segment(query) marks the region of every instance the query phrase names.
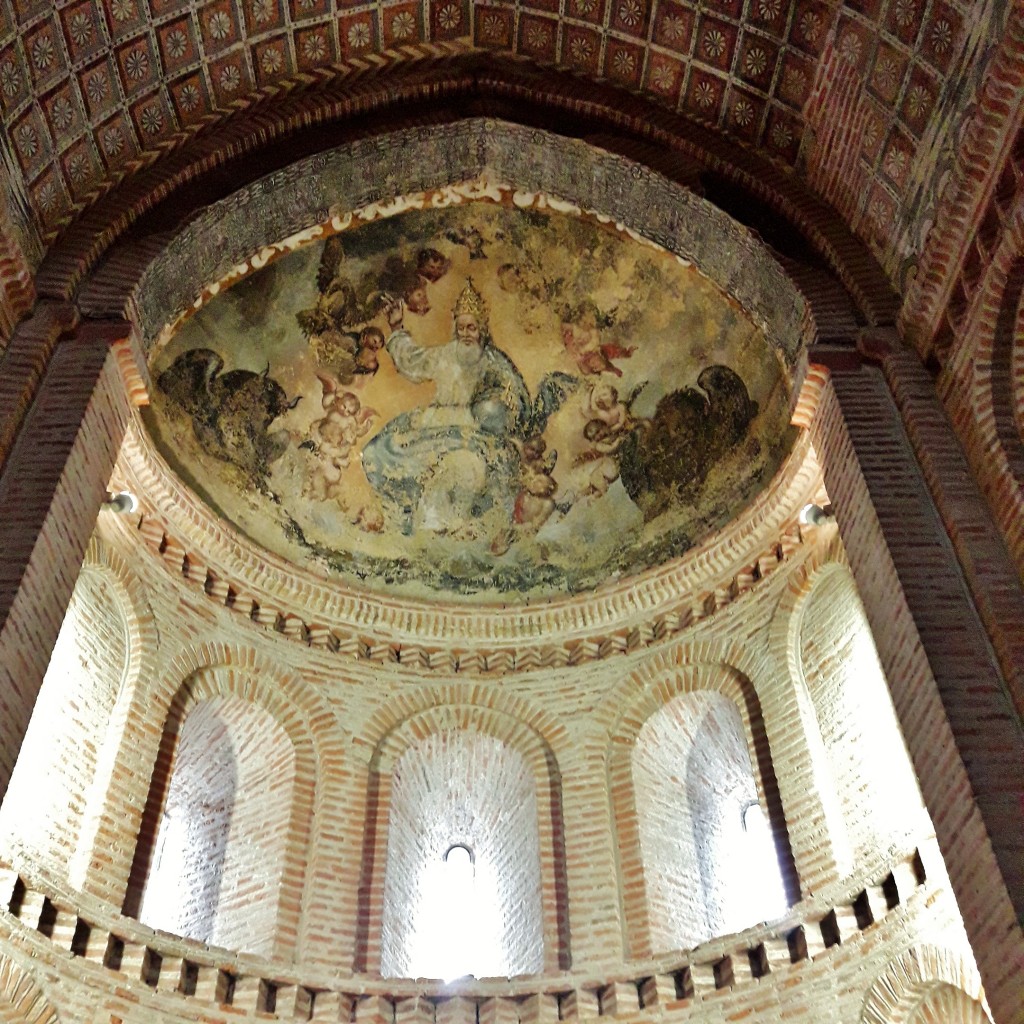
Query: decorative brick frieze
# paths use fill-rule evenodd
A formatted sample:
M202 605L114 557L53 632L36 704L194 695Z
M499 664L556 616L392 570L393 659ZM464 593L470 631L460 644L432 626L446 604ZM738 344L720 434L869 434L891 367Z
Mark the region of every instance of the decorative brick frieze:
M781 921L699 947L688 953L646 962L631 974L628 968L611 981L597 981L568 972L538 979L492 980L465 979L451 986L423 980L383 979L371 975L337 976L297 972L293 966L254 958L169 936L115 915L81 917L93 936L110 936L119 951L114 959L107 953L105 966L118 974L116 982L133 1000L147 1000L145 989L166 993L165 1012L181 1016L227 1008L251 1018L261 1013L288 1020L298 1008L318 1019L338 1020L337 1013L345 1009L356 1018L393 1020L418 1014L455 1020L466 1002L475 1007L474 1019L522 1021L526 1013L537 1019L633 1018L639 1010L700 1010L703 1002L712 1013L722 993L734 992L738 1000L755 999L760 985L792 987L813 963L836 981L850 968L843 946L853 951L853 964L876 961L870 942L883 940L883 950L892 949L910 919L928 914L923 902L941 892L923 879L876 920L859 924L853 910L856 895L830 907L814 906ZM968 996L980 996L977 974L956 948L930 954L925 949L907 954L920 960L902 984L887 992L880 980L873 1003L903 996L913 984L957 977ZM0 941L20 935L42 954L40 943L54 944L54 937L26 912L29 904L51 902L37 882L24 879L25 898L16 910L0 912ZM63 953L60 970L78 976L84 994L99 981L85 959L71 960ZM837 917L855 922L839 943L834 939ZM767 952L781 944L786 954L777 958ZM858 1003L862 996L856 987L850 993ZM791 937L797 930L804 938L796 944Z
M978 275L975 265L987 263L1008 203L1016 190L1021 168L1021 137L1024 109L1024 14L1011 4L1006 27L984 71L983 85L973 111L963 128L958 151L940 203L936 206L937 219L926 239L915 278L908 284L899 317L901 332L925 359L932 351L944 357L961 325L966 306L974 296Z

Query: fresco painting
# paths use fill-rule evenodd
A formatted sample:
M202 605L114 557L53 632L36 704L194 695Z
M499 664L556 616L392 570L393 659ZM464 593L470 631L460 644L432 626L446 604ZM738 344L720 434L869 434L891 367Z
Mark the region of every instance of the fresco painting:
M153 358L154 394L148 425L172 467L224 516L264 547L328 577L427 598L498 603L539 599L591 589L678 556L732 516L775 473L793 438L788 424L789 381L761 332L719 288L686 262L593 217L555 211L542 195L525 200L414 206L398 215L370 221L294 250L221 292L182 324Z

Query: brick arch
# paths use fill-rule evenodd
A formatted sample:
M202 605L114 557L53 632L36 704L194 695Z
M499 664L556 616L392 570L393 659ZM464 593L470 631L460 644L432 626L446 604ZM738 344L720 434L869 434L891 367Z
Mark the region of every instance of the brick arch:
M562 806L561 776L553 748L530 721L493 706L497 702L465 703L452 693L449 698L437 693L432 703L396 720L377 740L368 763L366 808L363 838L363 864L359 892L359 927L356 944L356 970L375 972L380 969L385 873L387 859L394 769L404 754L428 736L450 732L476 732L491 737L521 755L530 771L536 791L542 896L542 923L545 971L567 970L570 966L565 849Z
M880 858L893 843L905 845L920 826L923 804L870 626L837 532L795 578L785 603L788 613L782 617L790 671L802 698L809 699L825 755L823 779L831 778L838 807L830 806L827 816L838 868L869 874L881 866ZM808 614L812 608L817 616L823 606L830 610L838 635L818 636L808 626ZM864 657L855 686L835 657L840 638L848 645L839 652L849 658ZM817 645L826 657L819 663L808 663ZM851 815L845 797L850 795L859 815ZM837 815L846 828L836 827ZM882 754L885 758L885 773L881 772ZM858 647L857 636L865 638Z
M989 380L996 432L1010 471L1018 488L1024 488L1024 432L1021 427L1024 414L1024 394L1019 378L1024 330L1024 250L1013 260L1008 272L992 343L990 380Z
M171 773L178 736L188 712L203 700L216 695L234 695L267 711L287 735L295 751L295 781L279 903L275 956L301 956L305 950L331 949L334 964L338 953L337 925L325 908L338 913L337 903L345 903L344 882L337 877L336 866L328 863L321 835L342 812L347 763L345 737L330 708L308 683L251 649L210 642L179 653L159 678L136 693L117 762L121 771L148 780L145 807L131 809L127 815L112 801L106 811L121 818L118 835L131 834L120 843L135 853L130 872L127 860L120 867L125 913L137 913ZM320 770L325 763L333 766L331 773Z
M940 1024L985 1024L992 1020L978 970L969 956L953 949L931 945L915 945L883 969L867 991L858 1024ZM941 998L935 1001L946 1010L957 1014L937 1018L922 1008L937 995Z
M160 640L159 630L144 585L120 552L94 535L86 550L83 567L91 567L106 574L116 590L128 633L128 662L121 685L122 691L132 688L142 676L151 674Z
M800 749L792 768L794 791L799 802L788 810L788 816L799 832L814 836L813 845L795 837L802 883L811 892L848 874L854 866L845 822L838 796L831 787L821 787L817 780L828 777L828 761L820 726L805 680L799 652L799 637L803 609L817 574L829 565L843 563L845 555L837 530L832 536L815 545L808 556L789 576L786 588L774 612L770 629L770 646L779 664L785 666L791 706L791 714L798 726Z
M29 972L4 956L0 956L0 1021L4 1024L59 1024L60 1017L45 995L39 984Z
M953 418L972 469L1008 545L1019 572L1024 573L1024 343L1020 340L1024 334L1024 186L1019 186L1011 211L994 246L992 257L957 332L953 350L938 385L948 412Z
M305 74L287 88L281 83L212 117L204 130L160 151L108 195L100 194L55 243L41 269L37 285L43 295L72 299L81 289L83 310L91 316L123 315L140 264L148 261L170 232L234 188L307 155L351 139L405 127L446 123L468 115L491 116L572 136L600 135L600 146L649 165L672 180L692 186L694 162L745 189L756 202L771 208L811 244L832 268L869 322L887 322L895 313L895 299L881 271L864 246L798 179L788 176L751 150L738 149L718 134L664 108L605 83L582 83L575 75L490 53L446 53L443 60L420 59L347 73L325 70L312 81ZM96 265L117 239L134 235L101 269ZM231 162L231 175L221 169Z
M107 728L96 757L94 780L87 796L79 842L69 866L69 880L72 885L98 896L105 896L106 855L109 839L103 832L104 812L113 782L118 748L132 702L140 683L155 676L160 639L159 632L144 585L119 552L94 535L87 548L83 565L104 574L118 599L128 636L127 660Z
M739 713L761 806L767 806L769 820L790 902L798 898L795 868L785 820L775 786L774 771L758 698L750 679L732 667L722 663L688 662L681 648L664 656L651 659L631 674L628 683L633 695L611 733L606 757L609 787L618 848L624 939L629 957L641 958L653 955L649 925L648 899L640 841L640 827L634 786L632 756L641 731L652 715L669 705L675 698L692 693L720 694L731 702Z
M399 727L423 713L446 706L476 708L482 711L492 711L496 716L519 723L538 737L541 743L557 757L565 750L570 738L563 719L518 695L495 688L491 682L451 682L436 686L417 688L398 693L375 710L352 743L362 751L367 767L392 736L398 736Z

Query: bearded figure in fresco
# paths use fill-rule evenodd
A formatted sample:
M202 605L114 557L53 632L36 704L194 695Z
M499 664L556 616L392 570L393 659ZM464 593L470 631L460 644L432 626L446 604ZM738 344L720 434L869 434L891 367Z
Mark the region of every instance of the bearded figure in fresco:
M453 308L453 338L446 344L433 347L420 346L404 327L404 302L398 298L385 307L391 331L385 346L399 374L415 383L433 381L436 390L431 405L392 418L366 446L362 455L365 474L405 534L417 529L463 537L479 536L511 520L520 467L518 441L526 437L534 414L529 391L516 365L491 339L484 299L469 280Z

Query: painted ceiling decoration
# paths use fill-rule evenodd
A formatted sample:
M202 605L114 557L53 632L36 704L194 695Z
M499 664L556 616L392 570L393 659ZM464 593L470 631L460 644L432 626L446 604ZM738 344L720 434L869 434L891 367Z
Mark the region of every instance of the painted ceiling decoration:
M325 0L0 0L0 118L29 201L23 232L49 241L96 196L174 145L260 99L354 71L386 74L389 66L460 51L502 54L623 87L718 130L800 174L842 211L895 278L910 273L930 219L935 185L956 158L957 126L979 87L968 69L984 65L973 56L997 39L1009 6L992 0L712 0L702 3L671 0L524 0L514 3L461 0L403 0L361 4Z
M147 423L167 462L225 518L263 547L323 577L420 598L496 603L574 594L663 564L732 519L772 478L793 442L788 419L802 372L807 317L792 285L773 293L780 270L744 231L705 203L637 165L578 143L489 121L471 121L436 132L413 131L349 146L257 183L198 220L148 273L138 302L145 321L167 324L152 342L153 405ZM186 313L176 316L188 285L175 273L240 217L265 231L279 213L302 222L285 186L293 179L304 180L314 210L322 189L335 194L331 217L220 269ZM371 167L400 193L366 204L364 175ZM427 182L443 159L452 180L406 192L408 179ZM500 174L519 167L514 185ZM345 191L365 201L348 205Z

